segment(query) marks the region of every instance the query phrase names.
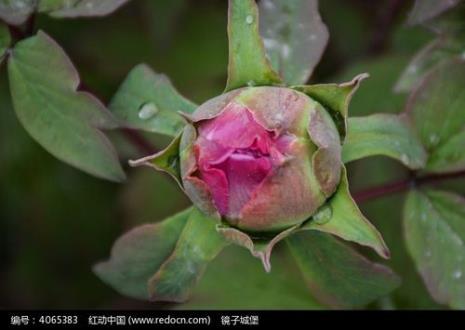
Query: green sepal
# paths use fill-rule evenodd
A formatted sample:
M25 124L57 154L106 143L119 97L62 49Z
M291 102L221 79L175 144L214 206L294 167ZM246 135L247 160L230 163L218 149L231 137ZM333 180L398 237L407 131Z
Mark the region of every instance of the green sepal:
M270 261L272 250L277 243L287 237L300 226L296 225L289 228L272 237L252 237L247 233L235 228L231 227L226 224L219 224L216 229L228 241L232 243L243 247L249 250L252 255L261 261L266 272L271 272L271 261Z
M301 226L299 230L315 230L332 234L346 240L370 247L376 251L382 258L390 258L390 252L381 235L376 229L363 215L355 202L351 196L349 191L347 174L344 166L341 176L341 181L337 190L334 194L318 212Z
M273 69L267 57L262 40L259 33L258 22L258 9L255 0L240 0L242 1L229 0L228 23L229 54L228 73L228 78L225 92L245 86L274 85L281 84L281 80L279 76Z
M130 160L129 164L134 167L141 166L147 166L167 173L174 178L181 188L183 187L182 182L180 170L180 158L179 154L182 132L178 134L166 148L159 152L145 157L137 160Z
M292 86L293 89L303 92L324 106L333 118L341 137L342 142L346 136L347 128L348 110L351 98L358 88L362 80L366 79L370 75L364 73L357 76L349 82L338 84L334 83L326 84L304 85Z

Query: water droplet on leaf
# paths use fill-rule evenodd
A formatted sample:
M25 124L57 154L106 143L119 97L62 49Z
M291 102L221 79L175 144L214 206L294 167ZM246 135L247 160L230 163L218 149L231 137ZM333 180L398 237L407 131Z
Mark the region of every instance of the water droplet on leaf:
M247 82L247 86L251 87L256 86L256 82L253 80L251 80Z
M263 39L264 45L267 49L273 49L277 47L278 46L278 42L277 44L276 40L268 38L265 38Z
M268 0L264 0L263 2L262 0L262 5L263 5L265 9L271 10L275 9L275 6L273 2Z
M62 7L67 8L71 8L74 4L75 1L73 0L67 0L64 2L64 6Z
M246 19L246 23L250 25L251 24L253 23L254 19L252 15L247 15Z
M400 158L401 160L404 164L408 164L410 163L410 159L409 158L406 154L402 154Z
M147 120L151 118L157 114L159 110L156 105L152 102L146 102L148 103L144 103L140 108L138 115L139 118L143 120Z
M408 73L409 73L413 74L417 72L418 68L416 67L418 66L412 65L407 69Z
M440 139L438 135L436 134L432 134L429 136L429 140L432 146L433 144L433 146L437 145Z
M422 213L421 215L421 219L423 223L424 222L426 221L426 213Z
M291 50L289 46L290 45L284 44L282 47L282 56L285 60L286 59L289 57Z
M460 279L462 276L462 271L460 270L456 270L455 272L454 270L453 277L455 279Z
M313 217L313 221L317 224L321 225L326 223L331 219L332 215L332 210L330 206L326 205L322 206Z

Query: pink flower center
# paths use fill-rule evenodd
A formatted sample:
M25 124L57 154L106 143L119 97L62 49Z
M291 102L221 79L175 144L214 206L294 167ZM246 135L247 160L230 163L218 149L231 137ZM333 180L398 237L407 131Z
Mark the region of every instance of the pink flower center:
M285 158L284 151L287 147L290 139L286 136L277 137L275 133L266 129L256 121L249 109L235 103L230 103L217 117L200 123L198 130L199 136L196 142L195 146L199 178L206 183L211 193L216 206L220 214L232 218L236 218L240 215L240 211L263 181L272 173L273 169L282 164Z

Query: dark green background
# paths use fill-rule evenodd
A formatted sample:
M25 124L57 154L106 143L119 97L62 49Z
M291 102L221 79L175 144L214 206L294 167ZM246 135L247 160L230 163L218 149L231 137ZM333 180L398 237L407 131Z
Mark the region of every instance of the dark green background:
M94 263L108 256L113 241L126 230L138 224L158 221L190 204L174 183L165 175L146 169L127 169L128 179L125 184L114 184L93 178L56 160L35 143L20 126L11 107L4 63L0 71L0 308L141 308L172 307L172 305L155 305L124 298L102 283L90 270ZM107 103L132 66L144 62L170 76L175 86L186 96L200 103L222 92L226 79L227 57L227 0L134 0L111 16L95 19L55 20L41 15L36 18L36 28L44 30L62 45L77 67L87 88ZM392 94L393 84L414 53L433 37L422 29L405 26L405 19L412 2L404 1L393 10L391 1L320 0L322 16L330 31L330 43L312 81L345 81L362 72L370 72L371 78L364 82L350 109L350 115L364 115L377 112L400 112L404 108L405 96ZM247 308L310 308L319 306L306 290L298 272L278 246L272 275L265 275L258 261L244 251L229 247L210 267L190 303L180 307L217 308L224 307ZM426 308L437 307L428 296L401 239L401 219L402 195L384 198L361 205L366 215L380 229L392 251L391 266L403 277L403 285L392 294L369 307L375 308ZM385 158L374 158L350 164L349 171L353 191L401 177L406 174L401 165ZM112 137L119 150L123 161L143 154L126 142L120 133L112 132ZM146 135L159 148L167 144L167 139L160 136ZM454 184L459 187L464 184L463 180Z

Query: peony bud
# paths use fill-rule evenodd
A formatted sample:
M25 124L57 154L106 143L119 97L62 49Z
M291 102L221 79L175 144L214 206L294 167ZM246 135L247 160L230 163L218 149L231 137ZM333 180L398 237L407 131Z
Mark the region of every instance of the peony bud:
M247 231L279 231L304 221L313 215L317 210L336 189L339 182L341 170L341 149L338 131L330 115L321 105L303 93L291 89L278 87L250 87L236 90L213 99L200 106L191 116L192 124L187 126L182 135L180 150L182 184L187 194L200 209L209 214L219 216L232 226Z

